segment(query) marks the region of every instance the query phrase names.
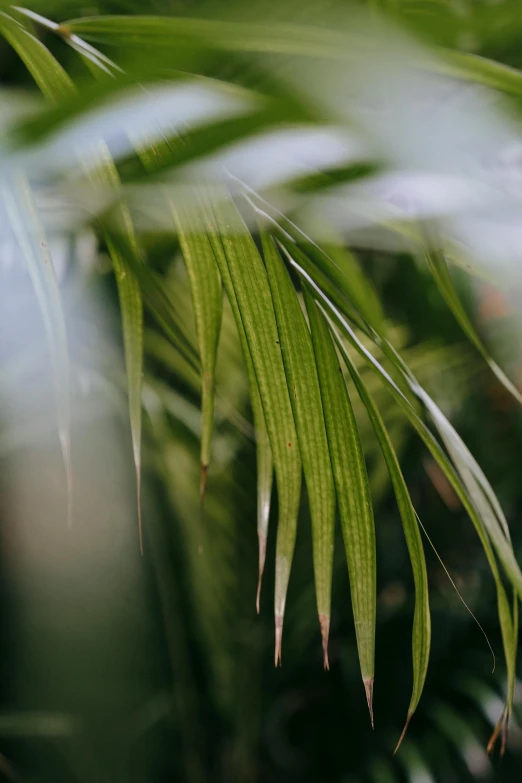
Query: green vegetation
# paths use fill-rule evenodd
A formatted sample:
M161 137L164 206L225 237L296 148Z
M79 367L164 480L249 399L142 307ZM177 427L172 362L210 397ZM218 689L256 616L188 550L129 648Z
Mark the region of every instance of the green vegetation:
M449 2L384 2L338 8L210 7L106 9L67 21L68 9L2 7L5 104L0 150L3 245L5 249L0 451L6 467L6 530L35 529L40 511L47 519L48 543L27 560L23 536L13 535L14 565L4 572L8 634L22 657L6 655L6 708L0 715L7 779L54 780L313 781L465 780L496 774L486 752L503 756L502 779L516 781L520 754L517 703L518 602L522 596L519 455L521 411L520 371L518 251L506 236L518 226L521 74L518 67L519 19L511 2L462 9ZM498 664L490 674L488 643ZM100 655L99 636L113 639Z

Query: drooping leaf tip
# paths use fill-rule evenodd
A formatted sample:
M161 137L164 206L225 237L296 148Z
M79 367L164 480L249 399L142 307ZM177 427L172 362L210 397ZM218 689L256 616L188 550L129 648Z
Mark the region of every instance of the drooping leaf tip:
M501 739L501 745L499 754L501 759L504 756L507 744L509 734L510 712L506 704L497 723L486 748L488 755L492 753L500 736Z
M262 533L258 533L259 564L258 581L256 599L256 610L258 615L260 612L260 598L263 574L266 556L267 537Z
M282 641L283 621L283 617L280 615L276 615L275 622L275 667L282 666Z
M374 678L372 678L363 680L367 701L370 717L372 729L374 729L373 701Z
M400 736L397 744L393 753L394 756L398 751L403 741L407 731L412 715L412 713L408 713L406 721L403 729Z
M329 670L328 646L329 634L330 622L330 618L328 615L320 614L319 617L321 631L323 654L323 662L325 671Z

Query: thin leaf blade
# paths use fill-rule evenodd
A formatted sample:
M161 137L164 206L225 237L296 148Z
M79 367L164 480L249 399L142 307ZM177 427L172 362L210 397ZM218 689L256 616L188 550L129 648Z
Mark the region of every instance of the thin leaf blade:
M212 247L205 232L200 227L191 210L171 201L170 204L176 225L183 256L190 280L198 346L201 366L202 396L201 469L201 500L204 501L208 467L210 462L214 415L215 379L216 360L222 314L222 289L221 280Z
M233 308L237 302L237 313L243 326L260 396L274 462L280 510L276 546L276 564L275 609L276 640L275 659L276 665L281 662L282 633L288 585L295 544L301 485L301 459L278 337L277 325L267 275L261 257L234 204L225 193L213 203L214 220L210 233L224 286Z
M394 491L401 518L413 573L415 589L415 604L412 637L413 679L412 694L408 711L405 730L419 703L426 677L429 660L431 637L431 622L429 604L427 569L421 535L415 511L404 479L396 453L379 411L367 389L352 359L342 342L338 342L339 349L363 403L367 411L386 463Z
M361 672L373 726L373 712L372 705L374 673L376 607L376 552L374 520L367 471L357 426L351 402L327 323L310 294L305 289L305 298L309 319L319 379L328 440L349 572L353 611Z
M319 384L311 336L289 275L271 237L262 232L262 244L278 329L288 390L294 416L309 498L311 518L317 607L322 634L325 668L329 668L327 651L329 634L336 498Z

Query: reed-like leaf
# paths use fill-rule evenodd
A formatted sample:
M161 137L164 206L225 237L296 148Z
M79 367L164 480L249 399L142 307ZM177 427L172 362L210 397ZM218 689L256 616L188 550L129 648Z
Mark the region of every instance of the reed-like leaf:
M279 515L276 549L275 617L276 631L275 662L280 664L282 635L287 590L294 551L301 484L301 458L287 386L273 304L265 267L253 240L232 201L224 193L213 204L213 218L209 225L209 233L215 252L226 292L244 330L249 353L254 369L273 456L278 491Z
M325 668L329 668L328 659L328 640L330 621L331 589L333 560L335 507L336 508L335 490L316 365L311 337L292 282L272 238L262 232L263 253L273 299L286 378L298 436L311 512L316 599L322 637Z
M512 683L511 672L515 670L516 648L513 642L515 622L512 616L492 545L492 543L504 568L520 599L522 592L522 581L519 567L516 561L511 544L495 515L487 494L476 489L477 480L466 461L454 466L406 396L376 359L361 342L347 320L315 283L311 277L289 256L290 263L299 271L327 312L332 314L348 339L372 369L376 371L427 447L438 464L469 515L481 542L495 583L504 654L508 669L508 685ZM452 440L463 443L440 411L441 420L447 423L446 434L450 433ZM404 373L405 379L411 383L411 377L405 371L398 356L396 368ZM506 713L511 713L512 703L509 688ZM414 388L418 394L425 393L418 385ZM452 456L463 452L455 447ZM433 413L438 410L434 403ZM395 355L392 348L389 356ZM466 451L466 458L472 456Z
M405 726L400 743L413 714L418 705L423 689L429 662L431 635L431 624L429 604L427 569L421 535L415 511L392 443L381 416L354 363L343 343L339 341L338 346L362 401L365 406L381 448L388 470L398 505L411 562L416 593L412 639L413 675L413 688Z
M216 231L216 220L212 210L211 202L205 196L204 192L199 190L200 217L214 251L223 283L236 325L247 373L256 440L257 474L257 528L259 555L258 582L256 597L256 609L259 614L263 572L265 564L273 477L273 457L255 370L245 329L222 242Z
M348 565L354 619L361 672L373 726L373 695L376 607L376 560L374 520L366 466L353 409L327 322L312 297L305 291L305 298L309 319L318 373L332 465Z
M4 12L0 12L0 32L10 44L23 61L44 96L51 102L55 104L70 96L74 88L72 81L66 72L49 51L39 40L20 23Z
M214 422L215 374L217 350L222 316L222 285L213 250L206 233L201 227L200 222L189 207L184 208L182 204L170 200L170 206L174 216L184 260L190 280L198 346L201 366L202 391L201 404L202 409L201 442L201 500L204 501L208 467L210 462L212 438Z

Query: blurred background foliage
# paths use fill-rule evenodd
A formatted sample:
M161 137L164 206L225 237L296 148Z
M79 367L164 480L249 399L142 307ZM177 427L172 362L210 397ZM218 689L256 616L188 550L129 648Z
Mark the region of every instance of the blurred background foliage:
M34 294L28 293L17 265L4 254L0 295L2 544L1 555L2 648L1 773L6 780L56 781L293 783L375 783L486 780L519 781L522 767L522 733L516 724L522 704L522 686L517 684L514 723L504 760L489 759L484 748L502 709L505 675L501 662L491 674L491 656L481 633L453 589L433 552L427 547L433 629L431 661L424 696L399 754L391 756L406 714L411 683L412 576L399 516L384 464L362 405L355 407L370 474L377 526L378 590L376 725L372 733L360 680L346 569L337 530L329 668L325 674L316 617L307 498L303 496L288 602L282 669L273 669L273 605L274 530L272 525L260 616L254 612L257 575L256 462L246 377L231 312L225 307L218 362L215 439L203 528L203 553L198 553L200 387L197 373L172 347L150 315L146 315L143 442L145 555L139 554L122 343L116 286L106 248L90 230L68 237L52 254L59 271L74 358L72 447L75 472L74 529L66 531L63 469L55 432L52 382ZM426 268L407 253L352 247L379 295L394 345L458 430L492 482L509 520L517 559L522 555L521 411L466 340ZM392 436L415 507L464 598L478 618L500 659L501 643L493 582L472 526L447 481L374 378L360 366ZM520 4L511 0L372 0L371 9L385 11L429 42L490 57L517 68L522 65ZM516 381L522 379L522 344L519 327L521 286L502 291L491 282L457 272L454 279L478 329L500 363ZM152 0L93 3L47 0L29 6L53 20L109 13L260 17L261 5ZM190 335L195 328L188 282L176 239L158 229L139 238L150 266L163 274L163 287ZM1 86L34 94L32 79L14 51L0 41ZM267 5L272 17L318 23L331 3ZM74 78L87 79L85 65L65 43L39 27L38 34ZM227 65L241 72L241 60Z

